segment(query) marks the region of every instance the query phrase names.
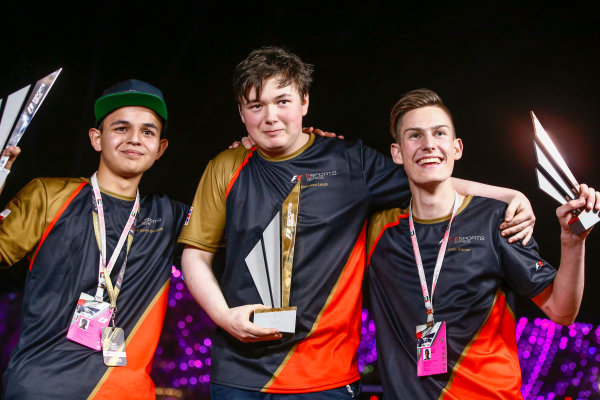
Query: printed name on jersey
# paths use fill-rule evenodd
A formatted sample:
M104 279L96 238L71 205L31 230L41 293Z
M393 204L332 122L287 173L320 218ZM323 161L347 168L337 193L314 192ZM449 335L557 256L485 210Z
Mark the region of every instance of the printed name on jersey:
M0 221L1 221L7 217L11 212L9 209L7 209L3 210L0 214Z
M308 173L306 174L294 175L291 180L292 184L293 183L300 179L304 180L305 182L309 182L315 180L321 180L327 178L325 177L335 176L337 175L337 171L328 171L324 172Z

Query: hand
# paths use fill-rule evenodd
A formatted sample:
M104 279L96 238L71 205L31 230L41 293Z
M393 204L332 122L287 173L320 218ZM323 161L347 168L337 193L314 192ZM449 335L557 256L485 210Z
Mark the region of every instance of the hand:
M9 160L5 166L6 169L10 170L14 162L18 156L20 154L21 150L18 146L8 146L2 153L2 155L6 155L9 156Z
M577 188L580 194L579 199L583 198L587 200L585 204L585 207L587 211L593 210L597 211L600 210L600 203L598 195L600 195L594 189L589 187L585 184L580 184Z
M250 316L255 309L265 309L270 308L260 304L254 304L252 305L247 305L231 308L225 322L221 327L237 339L243 342L253 342L271 340L277 340L283 336L277 329L271 328L263 328L249 321Z
M327 137L336 137L340 139L344 139L344 136L340 135L336 135L335 133L322 131L321 129L310 127L303 127L302 131L305 133L310 134L308 133L313 133L320 136Z
M569 239L573 242L582 242L587 236L592 228L589 229L579 235L577 235L571 230L569 222L573 217L573 212L584 208L597 211L600 210L600 192L596 192L593 188L589 188L586 184L581 184L578 188L580 194L579 198L570 201L557 208L556 213L558 219L561 227L561 239Z
M526 245L532 237L534 224L536 219L530 203L526 196L519 192L513 199L512 199L508 205L505 216L505 221L500 226L502 236L504 237L512 235L508 240L509 244L522 240L522 244Z
M229 147L229 149L236 148L237 148L241 145L242 145L247 149L249 150L253 148L256 144L250 137L246 136L241 139L241 141L234 141Z

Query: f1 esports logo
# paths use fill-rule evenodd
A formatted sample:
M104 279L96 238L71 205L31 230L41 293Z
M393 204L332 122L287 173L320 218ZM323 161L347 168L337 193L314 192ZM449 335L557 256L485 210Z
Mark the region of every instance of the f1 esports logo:
M292 183L294 183L298 180L302 180L306 182L310 182L316 180L322 180L326 178L327 177L335 176L337 175L337 171L325 171L327 172L305 173L307 174L294 175L291 180Z

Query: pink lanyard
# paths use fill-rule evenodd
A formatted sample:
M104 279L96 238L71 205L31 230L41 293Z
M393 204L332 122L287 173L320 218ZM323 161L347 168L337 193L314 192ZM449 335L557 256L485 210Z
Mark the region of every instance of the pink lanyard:
M136 191L136 199L132 210L118 242L107 265L106 262L106 237L105 222L101 194L98 183L96 173L91 176L91 180L98 217L97 223L100 237L99 244L100 255L99 260L99 264L98 285L95 297L97 301L102 301L103 297L103 289L106 280L109 291L109 295L112 307L116 309L116 298L118 295L125 270L126 265L127 255L119 273L117 280L116 290L112 291L112 285L110 281L110 274L125 242L128 236L132 238L131 230L137 214L139 210L139 190ZM128 253L132 240L128 240L127 253ZM94 219L95 227L96 229L96 219Z
M454 218L460 205L459 196L456 192L453 210L450 220L445 231L436 262L432 283L431 298L429 294L422 261L416 235L412 213L412 198L409 207L409 226L411 239L419 276L424 300L427 313L427 324L432 323L434 319L433 297L445 254L449 236L450 228Z

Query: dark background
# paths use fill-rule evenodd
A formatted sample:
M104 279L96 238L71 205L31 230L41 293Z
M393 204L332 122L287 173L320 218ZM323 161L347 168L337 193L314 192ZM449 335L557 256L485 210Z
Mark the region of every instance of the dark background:
M0 47L0 98L5 96L63 66L63 71L20 143L23 153L10 176L0 202L4 205L27 181L37 176L91 176L99 160L89 143L87 131L93 124L93 102L107 86L131 77L149 81L163 90L169 108L168 151L142 179L143 192L165 192L175 199L190 202L207 161L245 133L230 90L232 69L253 49L266 44L285 46L316 67L306 124L362 140L384 153L389 153L388 112L403 92L424 86L438 92L453 112L457 131L465 146L464 158L456 165L455 176L518 189L530 198L537 215L535 234L543 255L552 263L559 264L559 228L554 214L555 202L537 189L534 172L533 131L528 111L534 110L579 180L600 186L598 151L599 99L598 6L591 2L455 2L439 3L335 2L318 4L263 2L213 5L200 1L190 5L114 5L103 2L91 4L92 10L50 8L36 9L25 5L3 4ZM586 289L579 320L600 323L597 307L600 295L598 232L592 232L587 243ZM536 313L535 309L524 302L520 313Z

